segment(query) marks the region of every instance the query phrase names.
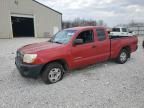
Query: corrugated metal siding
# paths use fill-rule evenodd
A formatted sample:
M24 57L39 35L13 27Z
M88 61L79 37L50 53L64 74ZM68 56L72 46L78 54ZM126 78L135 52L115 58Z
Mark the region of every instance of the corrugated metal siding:
M10 9L11 13L25 14L33 14L33 10L34 10L32 6L32 2L34 1L31 0L10 0ZM15 3L15 1L16 1L16 2Z
M9 2L6 0L0 0L0 38L11 38L12 37L11 33L12 35L11 26L10 11L9 10Z
M61 20L61 15L43 6L38 4L38 3L33 2L34 11L35 15L34 13L36 24L37 36L40 37L46 36L46 34L53 35L54 29L54 27L58 27L59 30L61 30L61 22L62 18Z

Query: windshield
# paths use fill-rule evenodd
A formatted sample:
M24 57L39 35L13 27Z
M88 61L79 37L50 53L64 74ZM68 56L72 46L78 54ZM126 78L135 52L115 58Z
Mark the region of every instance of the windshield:
M65 44L68 43L73 35L75 34L76 30L64 30L59 32L49 41L52 42L61 44Z

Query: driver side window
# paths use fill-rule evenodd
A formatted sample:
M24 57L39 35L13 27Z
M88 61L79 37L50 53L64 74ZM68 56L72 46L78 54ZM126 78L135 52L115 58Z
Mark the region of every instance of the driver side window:
M94 42L94 39L93 30L86 30L88 31L84 31L80 33L76 39L83 39L83 44L88 43Z

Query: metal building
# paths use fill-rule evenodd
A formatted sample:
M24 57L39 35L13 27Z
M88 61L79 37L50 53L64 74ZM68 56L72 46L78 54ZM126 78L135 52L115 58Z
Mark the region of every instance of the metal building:
M38 2L39 1L31 0L0 0L0 38L4 38L23 37L48 37L54 34L62 28L62 14L59 12Z
M134 23L129 25L128 24L128 28L133 31L140 36L144 36L144 23Z

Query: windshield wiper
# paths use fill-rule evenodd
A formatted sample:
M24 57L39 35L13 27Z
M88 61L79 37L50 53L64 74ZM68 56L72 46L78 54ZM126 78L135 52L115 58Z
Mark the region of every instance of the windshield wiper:
M64 44L62 43L57 41L53 41L53 43Z
M55 43L62 44L64 43L57 41L53 41L51 38L48 42Z
M48 42L52 42L52 40L48 40Z

